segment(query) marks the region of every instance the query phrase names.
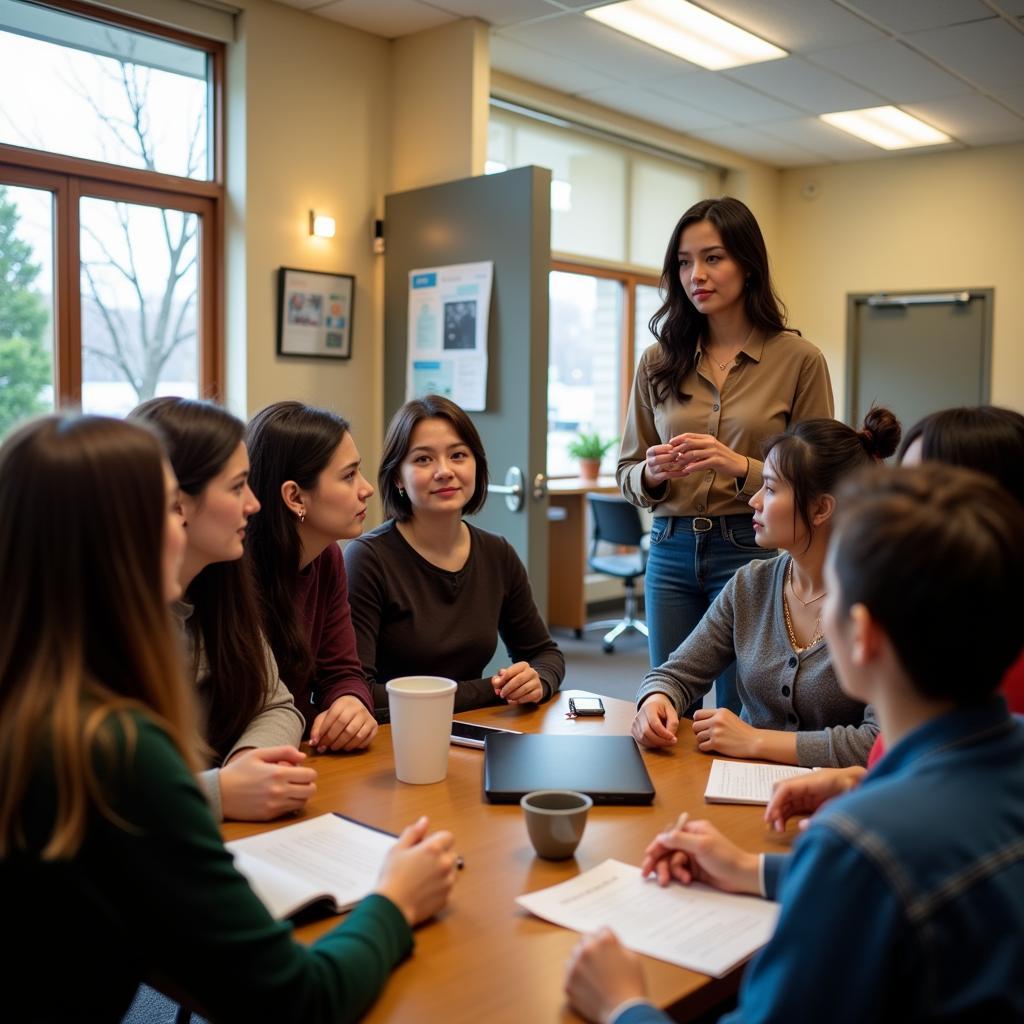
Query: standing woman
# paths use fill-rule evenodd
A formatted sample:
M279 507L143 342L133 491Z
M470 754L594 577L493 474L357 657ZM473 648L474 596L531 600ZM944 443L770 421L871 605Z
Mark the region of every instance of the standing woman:
M370 691L362 672L353 631L343 557L336 541L360 536L372 488L360 470L361 459L346 421L332 412L284 400L265 407L248 424L246 440L251 460L250 484L261 505L261 514L250 523L247 547L256 570L265 629L279 668L305 718L311 746L319 750L353 750L367 747L377 731Z
M315 771L300 766L305 757L298 749L305 723L280 675L264 637L249 564L242 558L248 521L261 509L248 484L249 462L243 438L245 425L225 410L213 403L165 396L140 404L130 418L151 424L163 440L180 487L180 498L186 525L187 544L179 576L180 592L185 596L172 607L186 640L188 674L198 689L204 717L204 734L215 766L199 778L216 816L243 820L265 820L300 809L315 790Z
M412 927L444 906L456 874L450 833L427 836L425 818L406 830L385 861L375 890L349 916L308 948L293 941L291 923L275 921L236 869L192 774L199 764L194 694L183 678L178 640L167 605L180 594L178 570L187 547L176 483L154 434L137 424L98 417L49 416L12 432L0 449L0 575L5 587L5 618L0 647L0 901L20 940L5 954L5 1020L120 1021L144 976L214 1020L355 1021L364 1016L391 971L412 950Z
M386 434L378 482L388 522L348 545L344 553L349 580L353 621L363 669L372 685L377 716L383 720L388 708L386 681L404 675L437 675L457 680L456 712L495 703L534 704L547 700L559 688L564 674L564 658L548 632L534 603L526 571L511 545L503 538L469 525L463 517L481 509L487 494L487 463L481 440L469 416L448 398L432 395L406 403L393 417ZM481 676L496 650L499 634L512 661L491 678Z
M756 545L747 502L762 486L761 442L801 419L833 417L833 397L825 358L815 346L785 326L785 311L772 286L765 243L750 209L735 198L702 200L687 211L674 228L666 254L661 284L666 299L649 324L658 341L644 352L635 375L616 476L626 500L655 512L644 588L651 665L659 666L692 631L735 571L752 559L773 556ZM734 665L717 678L717 704L739 713Z

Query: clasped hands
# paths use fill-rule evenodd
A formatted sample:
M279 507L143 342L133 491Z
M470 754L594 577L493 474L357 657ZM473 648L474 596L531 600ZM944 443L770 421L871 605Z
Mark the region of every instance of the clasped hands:
M730 448L713 435L697 433L684 433L671 438L668 442L647 448L644 470L645 478L650 485L657 486L666 481L710 470L739 479L745 477L748 471L748 460Z
M543 683L535 669L528 662L520 661L502 669L490 679L496 696L511 704L539 703L543 698Z

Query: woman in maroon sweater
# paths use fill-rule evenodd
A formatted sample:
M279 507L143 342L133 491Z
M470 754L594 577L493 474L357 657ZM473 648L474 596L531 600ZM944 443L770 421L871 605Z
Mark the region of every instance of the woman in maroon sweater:
M369 744L377 730L370 693L358 656L350 612L345 567L337 541L361 534L368 499L375 493L360 471L360 457L346 421L336 414L291 400L268 405L250 420L246 439L251 461L249 482L264 509L247 542L259 581L265 628L281 673L306 721L310 744L319 751L361 749Z

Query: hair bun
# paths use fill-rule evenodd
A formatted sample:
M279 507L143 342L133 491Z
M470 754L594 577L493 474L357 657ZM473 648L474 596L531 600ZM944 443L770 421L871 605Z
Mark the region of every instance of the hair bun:
M866 415L859 436L864 447L868 454L879 460L887 458L895 452L899 444L902 431L900 423L895 414L886 408L873 406Z

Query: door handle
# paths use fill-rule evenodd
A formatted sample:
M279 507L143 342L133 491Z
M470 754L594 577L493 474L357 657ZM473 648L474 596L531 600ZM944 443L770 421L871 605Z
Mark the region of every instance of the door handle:
M522 470L516 466L512 466L506 472L504 485L488 484L488 493L504 494L506 507L513 512L518 512L522 510L524 502L524 476Z
M544 501L548 494L548 480L544 473L539 473L534 476L532 496L536 502Z

